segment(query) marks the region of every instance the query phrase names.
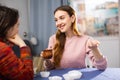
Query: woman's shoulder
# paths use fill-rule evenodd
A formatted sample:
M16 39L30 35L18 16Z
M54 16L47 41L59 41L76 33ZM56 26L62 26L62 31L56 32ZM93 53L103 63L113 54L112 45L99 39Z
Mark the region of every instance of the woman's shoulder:
M0 46L5 45L5 43L1 41L0 42Z
M56 35L54 34L50 36L50 39L55 39Z
M7 47L9 46L5 43L0 41L0 49Z
M88 35L87 35L82 35L78 37L81 39L88 39L92 37Z

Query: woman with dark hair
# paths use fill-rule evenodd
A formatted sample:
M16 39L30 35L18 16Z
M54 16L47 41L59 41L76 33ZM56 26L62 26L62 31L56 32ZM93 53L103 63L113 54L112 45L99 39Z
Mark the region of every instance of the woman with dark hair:
M0 80L33 80L33 64L32 59L31 52L28 46L27 47L25 43L19 35L18 33L19 19L19 14L17 10L12 8L10 8L6 6L0 5ZM20 50L20 58L17 57L14 52L12 48L15 45L19 46Z
M47 70L55 69L66 68L84 68L86 67L85 60L87 54L92 62L94 67L95 67L100 70L102 70L106 69L107 65L107 63L106 59L101 53L99 50L98 46L100 42L94 39L89 36L86 35L79 32L76 26L76 18L75 11L71 7L67 5L63 5L63 6L58 7L54 12L55 21L57 29L57 30L56 34L52 35L49 40L49 44L47 49L52 49L53 51L53 57L50 59L45 61L45 66ZM44 52L40 55L43 57Z

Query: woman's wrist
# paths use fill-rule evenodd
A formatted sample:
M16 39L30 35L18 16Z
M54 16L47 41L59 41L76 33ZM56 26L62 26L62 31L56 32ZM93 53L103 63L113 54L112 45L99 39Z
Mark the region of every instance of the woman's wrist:
M92 50L93 53L97 61L98 60L99 60L103 58L103 56L100 52L98 48L96 48Z

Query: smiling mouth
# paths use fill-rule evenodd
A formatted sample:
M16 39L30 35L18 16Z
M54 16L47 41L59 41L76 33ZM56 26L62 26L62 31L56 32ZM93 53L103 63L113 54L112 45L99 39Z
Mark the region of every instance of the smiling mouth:
M61 26L60 29L63 29L65 27Z
M66 25L61 25L60 24L59 29L64 29L64 26Z

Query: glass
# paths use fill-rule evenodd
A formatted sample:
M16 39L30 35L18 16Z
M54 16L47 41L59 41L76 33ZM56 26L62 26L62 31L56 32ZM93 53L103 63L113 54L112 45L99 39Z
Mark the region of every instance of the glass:
M45 59L51 59L52 57L52 49L47 49L49 50L43 50L42 53L42 57Z

